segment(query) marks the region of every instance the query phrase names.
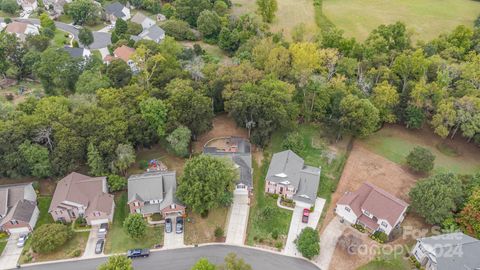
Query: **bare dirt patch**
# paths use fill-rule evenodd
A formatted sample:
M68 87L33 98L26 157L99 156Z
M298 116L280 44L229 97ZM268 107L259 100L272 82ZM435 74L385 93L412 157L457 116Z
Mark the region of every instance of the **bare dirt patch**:
M238 127L233 119L226 114L222 114L215 117L212 124L213 128L208 132L201 135L193 144L193 151L197 153L201 153L206 142L214 138L221 137L233 136L245 138L248 138L248 131L244 128Z

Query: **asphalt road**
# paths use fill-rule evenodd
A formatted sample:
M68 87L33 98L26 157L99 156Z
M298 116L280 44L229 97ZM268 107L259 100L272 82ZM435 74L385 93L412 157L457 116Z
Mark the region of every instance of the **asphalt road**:
M111 35L110 33L100 32L93 32L94 40L94 42L90 45L90 49L98 49L107 47L107 45L111 44ZM68 32L74 35L74 39L78 41L78 30L72 25L60 22L55 22L56 27L61 30ZM37 19L30 19L16 18L12 20L26 22L33 24L40 24L40 21ZM3 21L3 18L0 18L0 21Z
M281 255L249 248L245 248L234 246L215 245L201 247L159 251L151 253L150 258L144 258L134 259L133 264L135 270L149 270L153 269L172 270L190 270L194 263L204 256L213 263L218 264L222 263L226 255L231 252L237 253L237 257L242 258L251 265L254 270L320 270L317 266L303 259L288 257ZM107 259L105 257L100 259L80 260L80 261L57 263L26 267L20 269L37 270L94 270Z

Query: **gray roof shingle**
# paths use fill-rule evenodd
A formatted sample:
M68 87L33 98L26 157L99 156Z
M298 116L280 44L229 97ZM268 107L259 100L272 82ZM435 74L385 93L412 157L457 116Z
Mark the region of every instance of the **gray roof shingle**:
M118 2L115 2L110 4L105 7L105 12L108 14L112 14L117 17L122 17L126 15L122 12L122 11L125 6L122 4Z

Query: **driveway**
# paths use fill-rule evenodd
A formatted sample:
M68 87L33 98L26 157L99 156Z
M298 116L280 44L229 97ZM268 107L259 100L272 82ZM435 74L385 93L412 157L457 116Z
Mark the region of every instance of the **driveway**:
M296 245L294 242L303 229L307 227L311 228L316 229L322 212L325 204L326 200L322 198L317 198L315 204L314 211L310 213L308 223L303 223L302 220L304 207L298 203L297 204L293 212L292 218L286 243L284 251L285 255L296 256L301 256L301 253L297 250Z
M245 241L246 234L248 222L249 210L249 197L248 190L244 189L235 189L234 194L233 203L230 209L229 214L228 224L226 234L226 243L236 245L243 245Z
M99 226L92 226L92 228L90 231L89 238L88 238L84 253L82 256L83 259L95 258L96 257L102 256L103 252L103 250L101 254L95 254L95 250L97 241L101 238L105 239L105 235L99 235L98 232Z
M20 234L11 234L9 238L6 246L3 252L0 257L0 269L8 269L15 268L19 259L20 256L23 248L18 248L16 244Z
M164 246L162 246L166 249L171 249L184 247L184 233L185 227L184 228L182 233L178 234L176 232L176 219L174 216L172 219L172 229L173 231L169 233L164 232ZM185 226L185 222L184 221L184 226Z
M343 232L348 226L344 223L340 223L340 219L337 215L327 226L320 237L320 249L321 251L319 256L315 260L318 266L323 270L328 270L329 266L335 250L336 245L339 239Z

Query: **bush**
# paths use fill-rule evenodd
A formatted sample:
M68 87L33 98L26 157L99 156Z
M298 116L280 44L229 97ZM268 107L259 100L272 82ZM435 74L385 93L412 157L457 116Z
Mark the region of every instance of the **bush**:
M41 226L33 232L32 238L32 242L31 246L33 251L37 253L48 253L52 252L56 250L65 244L73 235L73 233L70 226L54 223L56 224L45 224Z
M366 230L365 227L361 226L363 225L357 224L353 224L352 227L363 233L367 231Z
M72 251L71 254L72 257L80 257L82 254L82 250L80 249L76 249Z
M302 254L305 258L311 259L315 256L319 254L320 250L319 240L319 236L318 231L312 228L308 227L304 229L303 229L299 236L298 237L295 241L297 248Z
M385 233L380 231L376 231L369 237L372 239L378 242L383 244L384 243L388 241L388 235Z
M215 228L214 234L216 238L220 238L224 236L224 230L220 227L216 227L216 230Z
M87 224L86 220L83 216L79 216L75 221L75 224L79 226L85 226Z
M272 198L276 200L280 197L279 196L278 194L272 194Z
M293 132L288 134L282 143L282 148L286 150L290 150L298 154L302 152L305 148L305 146L303 138L298 132Z
M130 214L124 221L123 226L125 230L129 236L136 239L141 238L145 236L146 230L147 225L145 220L141 214Z
M274 240L277 240L279 235L278 230L274 229L271 234L271 235Z
M107 178L107 180L110 191L115 192L113 191L118 191L122 190L126 187L127 183L127 181L124 177L116 175L109 175Z
M278 248L276 249L281 250L283 246L283 243L279 241L278 241L276 242L275 243L275 248Z
M197 36L195 34L190 28L188 23L184 21L180 20L169 20L165 22L160 26L163 28L167 35L171 36L177 40L189 40L193 41L197 40Z
M7 95L6 93L6 100L9 101L13 101L14 99L14 95L12 93L8 93Z
M421 147L415 147L409 154L406 158L407 163L409 167L413 170L417 172L428 172L432 170L434 166L434 163L435 157L431 152L431 151L425 148Z
M146 160L140 160L139 163L139 168L143 170L146 170L148 167L148 161Z

